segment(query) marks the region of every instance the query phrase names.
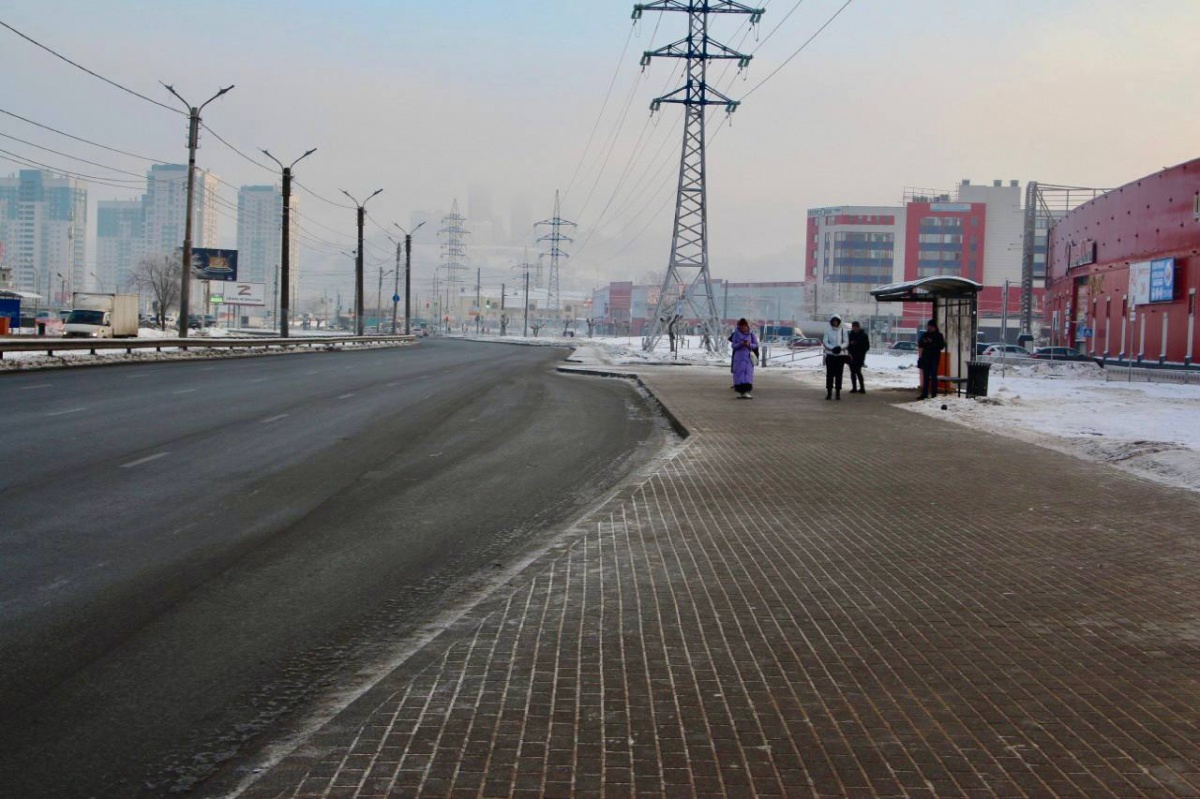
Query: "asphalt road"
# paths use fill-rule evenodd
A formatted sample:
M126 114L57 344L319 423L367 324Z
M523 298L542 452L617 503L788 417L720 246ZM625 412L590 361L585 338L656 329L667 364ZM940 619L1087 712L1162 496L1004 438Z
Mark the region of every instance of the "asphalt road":
M439 613L484 585L484 577L519 559L625 477L664 443L666 433L633 389L622 382L554 374L563 350L435 340L407 348L64 370L0 376L0 786L0 796L123 797L210 792L253 752L366 683Z

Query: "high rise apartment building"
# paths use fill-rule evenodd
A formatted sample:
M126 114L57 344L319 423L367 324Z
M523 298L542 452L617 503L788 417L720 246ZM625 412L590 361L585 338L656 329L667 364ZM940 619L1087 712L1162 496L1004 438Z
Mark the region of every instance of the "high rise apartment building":
M97 248L95 268L89 275L89 289L102 292L129 291L133 289L132 275L145 253L144 216L142 200L120 201L99 201L97 205Z
M278 282L278 270L282 262L282 249L281 230L283 201L281 188L274 185L241 186L238 196L238 216L237 247L239 254L239 280L268 284L268 294ZM299 278L298 226L295 219L295 212L299 205L299 199L294 193L290 198L294 223L290 227L289 270L292 287L296 286Z
M56 305L68 302L71 291L85 288L86 264L87 192L78 181L41 170L21 170L18 175L0 178L0 249L3 253L4 265L11 270L11 282L16 289L36 293Z
M145 249L146 255L169 255L181 248L185 237L185 228L187 193L187 165L161 164L152 166L147 176L147 191L143 198ZM193 202L193 230L192 243L194 247L217 247L218 219L217 208L219 181L215 175L204 170L196 169Z

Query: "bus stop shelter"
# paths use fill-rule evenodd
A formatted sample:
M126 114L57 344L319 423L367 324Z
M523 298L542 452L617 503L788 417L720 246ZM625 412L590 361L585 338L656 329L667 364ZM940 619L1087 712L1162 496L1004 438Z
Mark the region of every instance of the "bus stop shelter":
M968 380L968 363L974 360L978 323L978 295L983 287L980 283L957 276L941 275L886 285L871 290L871 295L879 302L925 303L932 306L926 318L935 320L948 344L938 374L957 379ZM986 394L986 390L973 393L968 382L968 393Z

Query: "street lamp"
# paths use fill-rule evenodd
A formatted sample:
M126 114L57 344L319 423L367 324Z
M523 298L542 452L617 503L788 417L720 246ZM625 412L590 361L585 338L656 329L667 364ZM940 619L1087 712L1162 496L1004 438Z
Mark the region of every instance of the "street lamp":
M97 290L101 293L103 293L103 281L97 276L95 272L89 272L89 276L96 280Z
M65 306L66 290L65 286L66 282L66 278L59 272L55 272L60 281L60 308Z
M411 335L411 265L412 243L412 234L397 223L392 223L405 234L405 251L406 255L405 274L405 306L406 310L405 321L405 335ZM413 234L426 222L422 221L412 230ZM395 318L395 309L392 317ZM393 322L393 334L395 326Z
M261 150L265 155L278 164L282 171L282 226L280 292L279 298L280 310L279 321L281 337L288 337L289 329L289 303L288 298L290 270L290 205L292 169L297 163L315 152L317 148L312 148L297 158L290 165L285 166L265 149Z
M181 272L180 307L178 323L178 336L186 339L188 332L189 293L192 263L193 202L195 170L195 153L198 146L198 132L200 121L200 113L205 106L232 89L233 85L222 89L199 107L192 106L174 90L173 86L162 83L164 87L182 102L188 110L189 120L189 131L188 144L189 152L186 209L185 228L182 257Z
M355 297L356 315L356 335L360 336L364 335L363 322L363 246L365 211L365 203L383 191L379 189L360 203L344 189L340 191L353 201L357 208L357 220L358 242L356 265Z

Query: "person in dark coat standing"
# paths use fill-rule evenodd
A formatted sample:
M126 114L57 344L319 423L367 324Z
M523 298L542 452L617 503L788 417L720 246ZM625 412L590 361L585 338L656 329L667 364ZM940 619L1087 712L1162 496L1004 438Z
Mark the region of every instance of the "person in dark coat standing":
M748 321L743 318L738 321L736 329L729 337L732 352L731 367L734 385L733 387L738 394L738 398L751 399L752 395L754 367L758 357L759 345L757 338L750 330Z
M865 384L863 379L862 370L864 366L866 354L870 347L869 337L858 321L852 321L849 336L848 352L850 357L849 364L852 386L851 393L865 393Z
M922 374L921 392L918 399L923 400L930 396L936 398L938 391L938 383L937 378L940 365L940 353L946 349L946 342L935 321L931 319L927 324L927 328L918 341L918 365Z
M847 348L849 344L848 332L842 325L841 317L835 314L830 318L830 326L825 332L822 340L825 357L826 373L827 400L833 399L840 400L840 395L845 365L848 359Z

